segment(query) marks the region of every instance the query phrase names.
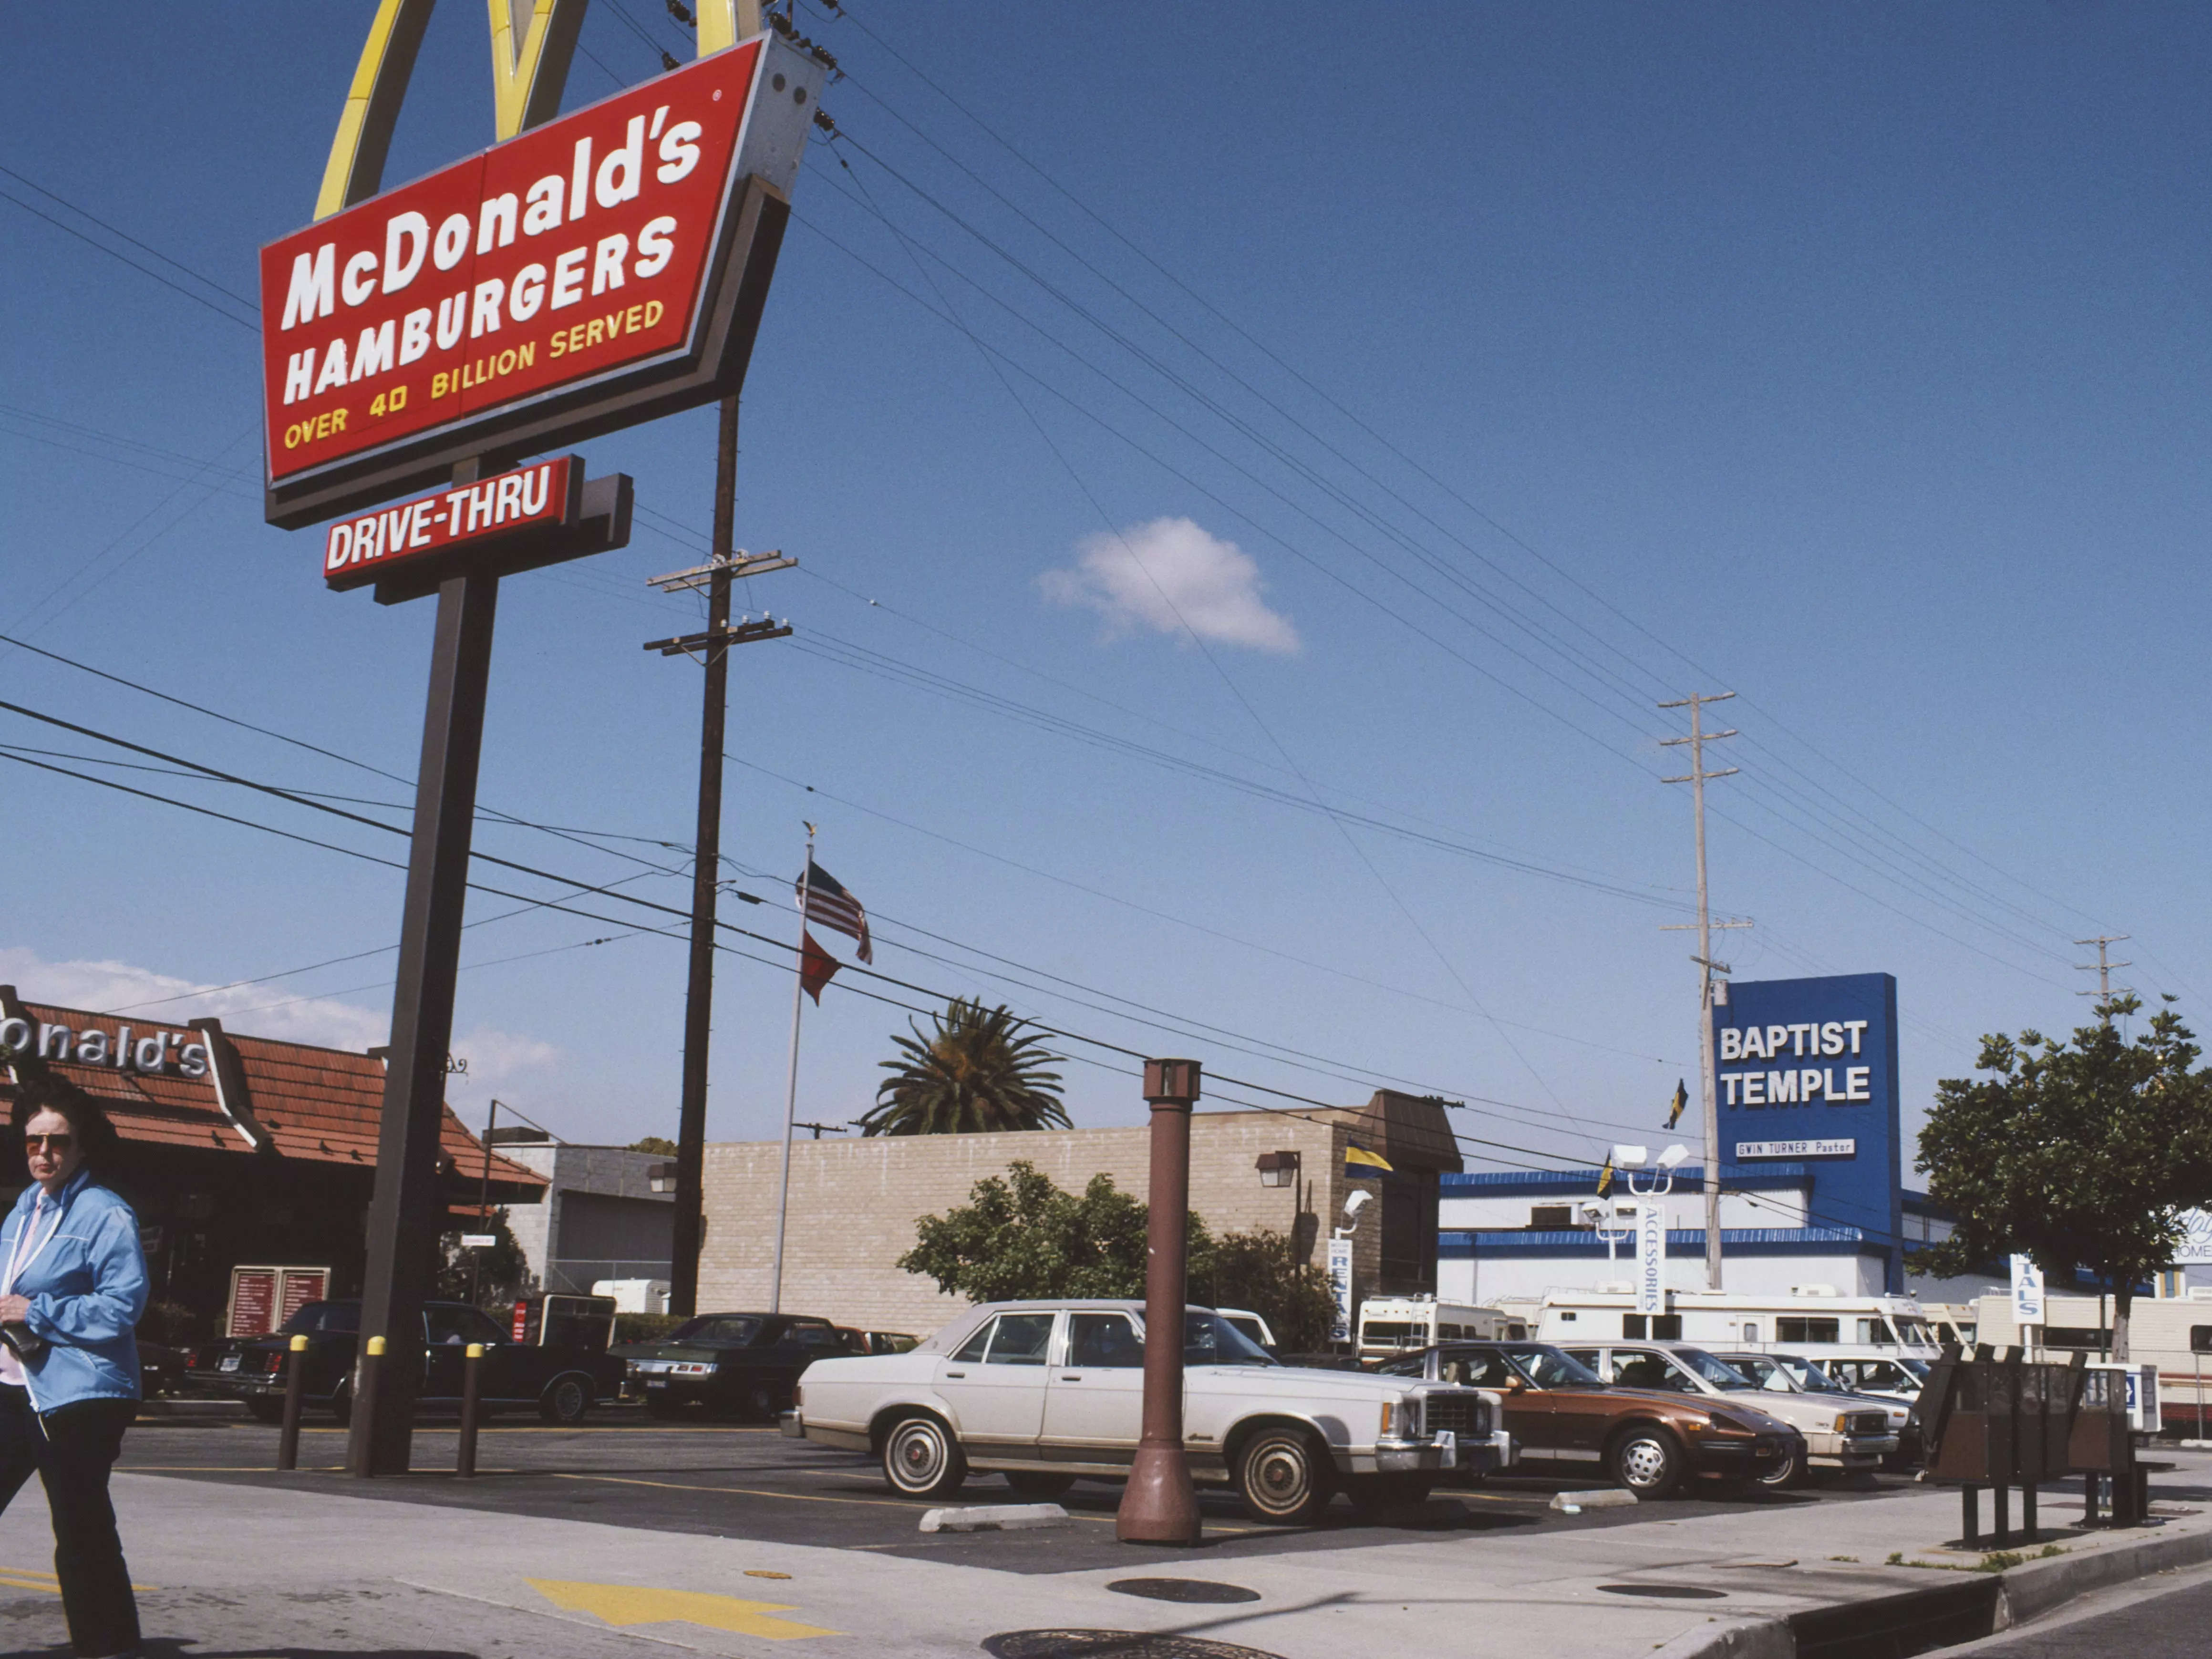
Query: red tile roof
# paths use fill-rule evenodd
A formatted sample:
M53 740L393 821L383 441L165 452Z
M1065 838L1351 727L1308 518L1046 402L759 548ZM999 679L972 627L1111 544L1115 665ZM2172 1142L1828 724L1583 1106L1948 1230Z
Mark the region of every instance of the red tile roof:
M363 1054L228 1032L245 1076L252 1115L284 1158L374 1168L385 1077L383 1062ZM208 1035L182 1025L25 1002L23 1014L41 1024L104 1030L112 1043L122 1026L130 1025L133 1042L160 1033L170 1036L169 1064L156 1074L94 1063L49 1060L55 1072L99 1099L124 1139L250 1154L253 1149L248 1133L222 1109L213 1065L198 1079L180 1074L176 1057L186 1043L207 1043ZM445 1105L441 1140L450 1177L480 1179L485 1165L486 1149ZM537 1192L549 1185L544 1176L495 1153L489 1159L493 1187ZM13 1091L0 1081L0 1097Z

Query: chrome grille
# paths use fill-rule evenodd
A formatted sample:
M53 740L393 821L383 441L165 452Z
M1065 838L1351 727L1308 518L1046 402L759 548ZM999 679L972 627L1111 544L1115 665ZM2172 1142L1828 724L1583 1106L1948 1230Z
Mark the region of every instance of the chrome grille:
M1487 1404L1479 1394L1470 1391L1430 1391L1423 1393L1423 1431L1431 1435L1440 1431L1451 1432L1462 1437L1480 1437L1489 1434Z

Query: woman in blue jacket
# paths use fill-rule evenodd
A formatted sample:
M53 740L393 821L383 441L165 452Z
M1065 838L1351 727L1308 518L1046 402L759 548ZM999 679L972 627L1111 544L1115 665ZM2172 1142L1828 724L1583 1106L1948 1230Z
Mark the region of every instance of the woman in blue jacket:
M88 1659L131 1654L140 1644L137 1614L108 1492L110 1474L138 1404L142 1385L133 1332L147 1301L147 1279L136 1217L127 1204L94 1176L117 1137L97 1104L76 1091L43 1093L27 1088L15 1107L14 1125L24 1133L30 1185L0 1227L0 1510L36 1470L47 1494L57 1543L55 1564L74 1652Z

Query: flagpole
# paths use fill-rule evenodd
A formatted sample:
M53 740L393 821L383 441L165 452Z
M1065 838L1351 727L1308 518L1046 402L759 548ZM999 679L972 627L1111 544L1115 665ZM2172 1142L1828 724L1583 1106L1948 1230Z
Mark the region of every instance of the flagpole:
M785 1118L769 1312L779 1313L786 1233L805 964L807 902L813 859L814 825L810 824L799 888L799 913L800 933L795 969Z

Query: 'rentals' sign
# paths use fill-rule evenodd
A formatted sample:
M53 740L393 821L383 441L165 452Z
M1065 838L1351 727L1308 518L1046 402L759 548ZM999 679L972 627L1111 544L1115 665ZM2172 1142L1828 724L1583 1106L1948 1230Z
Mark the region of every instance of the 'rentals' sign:
M269 521L294 527L447 479L456 462L492 453L526 455L713 399L743 376L824 70L812 57L764 35L629 89L266 246L261 258Z

